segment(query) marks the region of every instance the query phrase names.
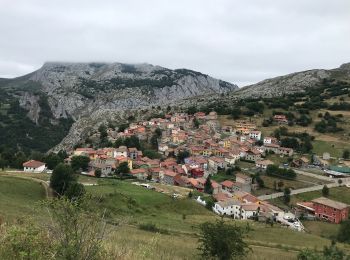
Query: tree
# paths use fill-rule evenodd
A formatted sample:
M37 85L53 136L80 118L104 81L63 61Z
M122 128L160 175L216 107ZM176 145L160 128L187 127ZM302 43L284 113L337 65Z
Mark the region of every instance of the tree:
M277 165L268 165L266 170L266 174L270 176L276 176L280 178L290 179L294 179L296 178L296 174L294 170L290 169L279 168Z
M314 250L307 249L303 250L298 254L297 259L300 260L348 260L349 258L342 250L337 247L334 241L332 241L332 243L329 247L325 246L322 252L323 253L320 253Z
M345 159L349 159L350 157L350 151L347 149L343 151L343 153L342 157Z
M264 188L265 186L263 179L259 176L261 175L257 175L256 177L256 181L260 188Z
M126 174L130 173L130 170L127 162L123 162L117 167L116 172L117 174L121 176L124 174Z
M190 152L186 150L187 151L180 151L177 156L177 163L184 163L184 160L188 157L190 156Z
M1 168L4 172L5 167L8 165L8 162L3 158L2 157L0 154L0 170Z
M195 114L197 111L197 110L196 106L192 106L187 109L187 113L191 115Z
M67 158L68 158L68 155L66 151L64 150L60 150L57 154L62 160L62 161Z
M54 153L50 153L44 160L44 161L49 169L53 170L58 164L63 162L63 159L58 155Z
M123 131L129 127L129 125L130 124L127 123L119 125L118 130L118 132L125 132Z
M81 170L85 171L89 168L88 167L90 160L90 158L86 156L73 156L71 160L71 166L74 171L77 171L81 169Z
M213 206L214 208L215 203L213 199L211 198L207 200L205 206L208 210L212 211Z
M162 135L162 130L160 128L156 128L154 133L159 139Z
M213 192L213 188L212 188L210 175L209 174L204 185L204 192L210 194L214 193Z
M285 204L289 204L290 200L290 197L291 191L287 186L284 190L284 192L283 199Z
M95 177L100 178L102 174L102 173L101 169L96 169L94 173L95 175Z
M281 189L284 185L283 181L278 181L277 186L278 186L278 190L281 191Z
M72 182L76 182L76 177L74 176L74 172L72 168L68 165L66 165L62 163L59 163L53 171L50 180L50 186L56 193L57 194L61 196L65 193L69 186Z
M79 183L75 181L71 182L70 182L67 189L64 194L65 196L71 200L75 200L81 197L85 194L85 189L83 185L84 184Z
M191 190L188 194L188 198L190 198L190 200L193 196L193 194Z
M151 159L159 159L163 156L161 154L154 150L144 150L143 152L143 156L146 157L150 158Z
M36 151L32 151L31 155L30 153L30 157L32 160L43 161L44 159L44 154L40 152Z
M346 220L341 222L339 230L337 235L337 239L339 242L346 243L350 244L350 220Z
M194 127L198 129L200 125L200 123L198 119L196 118L195 117L193 121Z
M138 137L134 135L130 136L132 137L125 138L123 142L125 146L127 146L129 148L134 147L132 148L137 148L139 150L141 147L140 141Z
M153 149L158 149L158 136L159 135L155 134L151 137L150 142L150 143Z
M238 120L240 116L242 112L241 112L240 108L233 108L231 112L231 114L232 118L236 120L237 118Z
M23 163L27 161L27 157L26 156L23 152L19 151L21 152L17 152L14 157L13 161L10 161L11 166L17 169L21 169L23 167Z
M330 196L329 195L329 189L325 184L322 189L322 195L326 197Z
M243 240L247 234L248 230L235 225L225 224L223 220L214 223L210 222L203 223L200 227L200 235L199 242L200 244L198 248L201 253L201 257L204 259L209 259L216 258L220 260L226 260L233 259L242 258L246 256L249 250L248 244Z
M112 145L116 148L117 148L123 145L123 143L124 143L122 138L117 138L119 139L116 139L115 143Z
M103 147L107 145L108 143L108 138L107 127L105 125L101 124L98 129L100 134L100 146Z
M235 175L236 169L237 168L234 168L230 167L226 169L225 174L228 175L232 176Z

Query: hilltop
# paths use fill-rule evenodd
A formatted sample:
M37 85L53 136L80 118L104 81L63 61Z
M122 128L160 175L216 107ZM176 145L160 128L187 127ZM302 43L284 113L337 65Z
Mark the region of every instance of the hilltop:
M281 98L292 95L298 95L300 100L309 98L315 94L314 90L323 90L327 88L338 88L339 84L346 87L350 81L350 63L344 64L338 68L329 70L319 69L298 72L262 81L256 84L238 89L237 85L213 78L202 73L186 69L171 70L163 67L146 64L100 63L72 63L50 62L44 64L40 69L29 74L15 79L0 79L0 138L1 142L15 149L47 151L52 148L56 151L63 149L70 149L80 141L86 138L97 129L101 123L106 124L110 122L121 124L130 122L130 118L137 119L144 119L154 116L160 116L166 113L185 110L194 105L197 109L214 110L222 114L231 114L233 108L241 107L243 103L250 106L262 99L271 99L268 104L275 98ZM343 94L350 92L344 89Z
M70 135L61 147L71 146L84 135L84 131L91 126L105 120L123 120L126 112L130 116L130 110L139 110L144 109L142 116L146 114L148 109L152 110L157 106L164 106L176 105L177 101L192 97L224 93L239 89L236 85L216 79L202 73L186 69L171 70L163 67L146 64L98 63L70 63L50 62L44 64L40 69L29 74L15 79L0 79L0 106L1 112L0 139L2 143L7 144L13 148L18 147L25 149L34 149L42 151L46 151L59 143L67 134L70 128ZM45 142L41 142L41 138L45 138Z

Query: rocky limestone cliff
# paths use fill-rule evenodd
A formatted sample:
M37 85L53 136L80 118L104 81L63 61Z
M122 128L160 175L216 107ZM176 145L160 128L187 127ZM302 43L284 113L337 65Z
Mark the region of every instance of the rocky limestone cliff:
M224 93L238 89L236 85L218 80L198 72L183 69L177 70L171 70L157 66L146 64L137 64L135 65L116 63L107 64L103 63L45 63L43 67L31 75L29 79L42 85L42 90L47 94L50 107L55 118L66 117L70 116L77 120L78 118L86 116L97 110L117 110L130 109L153 106L174 104L179 100L200 95Z
M342 65L338 68L330 70L318 69L299 72L264 80L252 85L246 86L231 94L237 98L262 97L271 97L280 96L284 94L289 94L293 93L302 92L306 89L321 84L324 79L330 79L330 78L349 81L350 79L350 63Z
M8 89L18 100L21 107L28 111L27 116L40 127L40 118L42 114L51 117L50 122L57 124L60 119L72 118L74 122L67 136L57 148L70 148L82 138L84 138L90 126L95 126L106 120L122 120L122 115L132 110L134 114L141 109L151 109L158 106L164 107L177 105L184 100L201 96L207 96L230 92L239 89L236 85L216 79L202 73L185 69L172 70L158 66L147 64L97 63L72 63L50 62L44 64L39 70L24 76L11 80L4 79L2 86Z

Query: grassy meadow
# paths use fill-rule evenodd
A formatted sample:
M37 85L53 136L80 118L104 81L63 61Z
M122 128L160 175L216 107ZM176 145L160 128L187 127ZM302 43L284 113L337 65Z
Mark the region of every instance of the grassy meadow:
M12 221L16 219L26 218L28 216L35 216L37 208L35 204L41 200L45 199L45 191L43 187L40 183L35 182L31 180L17 178L13 177L1 176L0 179L0 223L2 218L5 221Z
M187 198L179 199L174 199L167 195L134 185L127 181L111 180L100 180L82 177L81 181L96 181L97 186L86 186L87 193L91 195L92 204L91 211L98 210L106 210L106 218L109 224L107 237L105 241L105 247L115 252L119 259L199 259L197 248L198 242L199 224L208 221L216 221L220 218L193 200ZM308 234L294 231L276 225L272 226L250 221L239 221L227 218L226 222L235 225L246 226L248 222L251 229L248 236L247 240L252 250L247 259L295 259L299 251L306 247L322 250L323 246L330 244L330 240L326 235L326 231ZM45 218L44 210L32 206L45 198L44 190L40 184L31 180L21 179L16 177L0 176L0 214L5 221L12 222L21 217L40 215ZM139 229L139 224L155 224L162 232L156 233ZM339 246L350 253L350 246L340 244ZM335 197L335 192L331 192Z

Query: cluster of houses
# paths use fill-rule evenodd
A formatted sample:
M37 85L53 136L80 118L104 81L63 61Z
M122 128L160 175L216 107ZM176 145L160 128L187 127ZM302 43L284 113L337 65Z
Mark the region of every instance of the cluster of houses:
M131 124L123 132L118 132L113 129L106 130L110 141L136 136L141 140L149 140L155 132L160 130L161 134L158 139L158 152L164 160L152 159L148 158L135 148L123 146L116 148L104 148L96 150L92 148L77 148L72 155L87 155L91 160L89 171L92 175L95 169L100 169L103 176L108 176L123 162L127 162L131 170L131 174L140 179L148 178L156 181L174 184L177 176L197 179L216 174L219 170L223 170L233 166L240 160L253 161L258 169L266 169L272 162L264 159L265 155L270 152L283 156L293 156L293 149L280 146L279 141L273 137L263 137L261 133L257 128L255 123L238 119L233 126L220 126L216 112L211 112L207 115L201 111L191 115L184 113L177 113L160 118L154 118L149 120ZM191 156L179 163L173 158L186 151ZM179 182L188 184L188 180L184 179Z
M285 214L284 210L281 209L265 201L261 201L256 197L249 193L240 191L235 191L233 192L225 192L217 194L213 196L217 202L213 205L213 211L219 215L230 216L236 219L257 219L262 220L270 219L275 221L282 219Z
M217 174L219 170L224 170L233 166L240 160L245 160L254 163L257 169L264 170L274 162L264 158L267 154L272 152L281 156L293 156L293 149L280 146L278 139L271 137L263 137L254 122L242 120L236 120L233 126L220 126L216 112L211 112L207 115L201 111L192 115L185 113L177 113L160 118L154 118L149 120L131 124L124 131L119 132L114 129L107 129L108 139L111 141L136 136L141 140L148 140L158 131L158 152L163 159L151 159L143 155L142 151L133 147L121 146L117 148L108 147L99 149L87 148L78 148L71 152L71 156L65 160L68 164L72 157L82 155L90 158L89 168L87 174L94 176L97 169L101 172L102 177L107 177L114 174L115 170L123 163L127 163L131 175L140 180L146 180L193 189L202 192L208 176ZM261 201L252 195L251 191L257 188L251 177L242 173L236 173L236 181L226 180L220 183L212 180L211 186L216 202L213 209L217 214L230 216L240 219L246 219L261 216L269 218L282 218L284 211L265 201ZM45 164L37 161L30 161L23 164L24 171L41 172L45 170ZM302 157L292 163L298 167L308 164L308 159ZM286 117L275 115L274 120L285 124ZM189 155L185 158L179 159L181 153ZM320 218L325 218L317 213Z

